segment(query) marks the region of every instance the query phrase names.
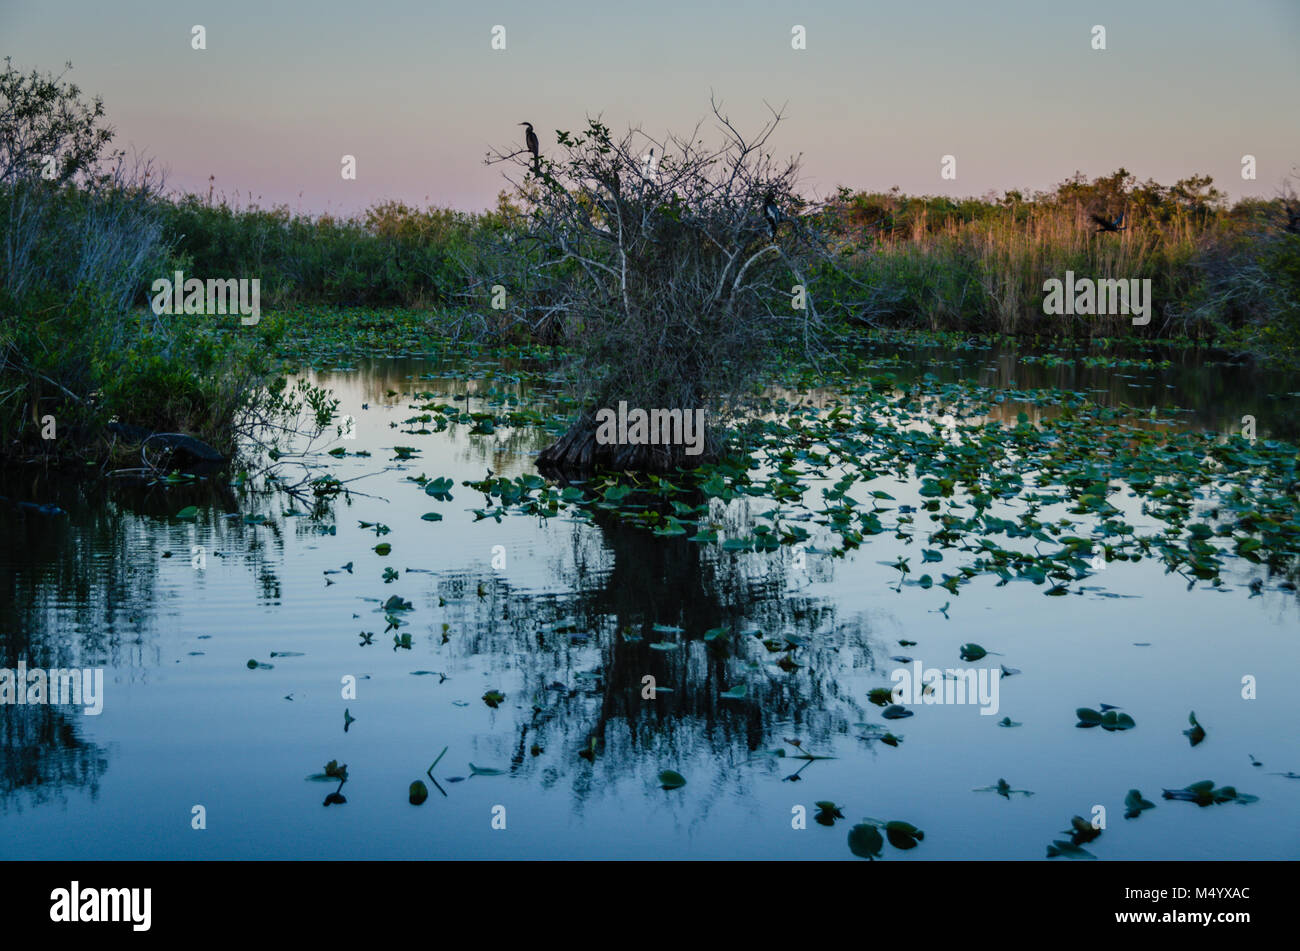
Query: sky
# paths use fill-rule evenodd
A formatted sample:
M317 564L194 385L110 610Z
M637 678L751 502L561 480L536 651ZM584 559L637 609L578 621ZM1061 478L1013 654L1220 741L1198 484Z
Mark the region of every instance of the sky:
M803 193L824 196L838 187L961 197L1050 187L1080 170L1091 178L1123 168L1167 184L1192 174L1209 174L1232 198L1275 195L1286 177L1300 170L1300 0L985 0L828 0L800 3L748 0L743 4L561 0L510 2L222 0L0 1L0 51L23 70L62 71L88 94L103 96L119 147L140 151L164 165L171 188L206 193L212 175L216 192L242 204L287 204L294 212L352 214L384 199L476 210L492 206L504 184L500 169L483 163L488 150L521 148L521 120L534 122L546 152L559 129L578 130L595 114L616 131L635 125L657 136L689 130L708 115L711 94L742 129L757 129L771 103L787 115L770 143L777 156L801 155ZM1257 179L1242 180L1242 156L1255 155ZM956 179L940 178L944 155L955 156ZM341 176L343 155L356 157L356 180ZM195 24L206 30L206 50L191 48ZM492 50L492 30L504 25L506 49ZM794 26L805 27L806 49L792 49ZM1093 49L1093 27L1104 26L1106 49Z

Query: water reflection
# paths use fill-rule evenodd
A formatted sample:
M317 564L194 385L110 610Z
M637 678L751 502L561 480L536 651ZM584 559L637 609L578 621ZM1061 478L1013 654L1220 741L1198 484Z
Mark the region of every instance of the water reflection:
M954 661L956 644L979 639L1014 656L1022 737L1010 765L1043 764L1063 782L1080 783L1061 737L1042 726L1105 689L1150 698L1152 682L1170 689L1153 700L1162 716L1206 688L1206 658L1217 655L1231 670L1284 666L1295 657L1295 598L1267 597L1228 606L1218 594L1186 593L1154 565L1112 569L1105 583L1130 600L1121 616L1102 597L1072 598L1064 612L1027 585L963 592L959 624L935 612L936 601L881 584L895 542L883 535L847 559L813 558L796 567L792 550L741 554L637 529L608 514L475 521L469 510L485 503L462 481L528 473L548 434L519 426L471 436L466 425L427 433L421 406L447 403L500 416L512 410L562 418L563 398L544 368L465 361L367 360L352 371L321 374L357 421L357 439L337 442L349 455L303 460L345 483L338 495L292 497L259 481L168 486L84 484L64 478L0 477L0 496L60 505L66 517L36 516L0 501L0 666L109 667L114 692L93 727L53 707L0 710L0 812L37 814L75 790L87 794L74 808L157 824L181 799L139 804L164 771L154 732L184 723L186 742L167 747L168 768L187 775L219 765L230 774L230 802L257 836L210 836L214 855L311 855L324 821L299 809L320 797L300 779L332 757L353 764L343 811L376 810L352 833L329 832L338 848L372 856L408 854L405 789L444 744L455 759L505 768L509 777L445 785L448 815L486 795L545 811L552 796L591 834L575 854L601 855L611 845L597 830L643 823L633 855L665 855L662 841L696 842L701 854L742 854L756 815L784 816L754 849L785 850L791 796L861 803L868 785L932 832L925 849L949 858L996 854L1051 838L1033 823L1040 802L1051 807L1052 823L1083 808L1049 780L1008 779L1039 791L1031 805L980 835L954 835L984 803L964 804L952 795L998 778L963 772L995 769L1008 731L976 732L991 723L942 710L908 722L908 743L884 752L861 734L880 718L865 692L887 682L904 634L931 665ZM881 369L1025 388L1057 386L1102 395L1112 403L1191 406L1169 424L1228 430L1247 412L1258 414L1261 434L1285 435L1292 421L1268 416L1286 381L1244 379L1236 368L1204 367L1183 351L1168 371L1018 365L1010 353L926 350L876 356ZM1137 717L1144 728L1091 755L1088 766L1129 787L1191 780L1164 746L1154 708ZM1226 740L1234 729L1272 747L1282 769L1289 744L1267 697L1249 712L1200 700L1196 709ZM746 536L767 502L741 500L709 511L728 537ZM653 775L669 766L687 775L688 817L667 817ZM184 845L160 832L151 845L104 831L96 854L130 857ZM340 731L339 674L372 675L349 733ZM379 603L395 594L413 603L401 617L412 646L393 644ZM445 855L478 855L491 848L467 827L443 830ZM1214 854L1280 847L1261 833L1227 829ZM1122 655L1118 648L1178 629L1175 654ZM1219 638L1247 610L1254 630L1281 638L1223 646ZM452 477L454 501L437 504L410 481L422 475ZM53 818L27 826L0 825L0 834L34 849ZM1070 651L1086 639L1074 626L1119 640L1083 661ZM1241 812L1293 823L1295 812L1275 796ZM1226 758L1205 775L1239 776L1226 742L1199 752ZM1022 407L1010 401L989 407L991 417L1012 423ZM395 801L365 785L378 773L396 785ZM798 748L837 758L809 763L792 759ZM175 779L165 796L200 796ZM490 710L481 697L491 688L506 698ZM1162 771L1158 780L1134 776L1138 764ZM191 504L201 511L190 523L172 516ZM491 566L496 545L510 553L507 566ZM1161 853L1138 837L1135 855ZM304 657L270 658L288 646ZM246 670L250 655L270 668ZM839 856L843 843L816 846Z

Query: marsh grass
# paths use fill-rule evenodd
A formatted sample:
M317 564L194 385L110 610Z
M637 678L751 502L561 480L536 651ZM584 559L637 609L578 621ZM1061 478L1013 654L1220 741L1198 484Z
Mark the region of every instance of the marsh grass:
M1072 271L1078 277L1151 280L1156 314L1149 329L1151 337L1176 332L1212 337L1220 329L1214 321L1224 310L1193 308L1206 258L1226 254L1235 236L1229 222L1216 220L1199 228L1185 215L1164 222L1152 218L1140 219L1118 234L1098 234L1083 207L1048 205L1026 209L989 207L987 214L964 219L955 214L931 214L923 204L902 226L861 229L848 268L873 290L864 309L846 318L874 325L987 333L1073 337L1112 337L1133 334L1131 316L1050 316L1043 314L1044 282Z
M1228 203L1208 178L1195 176L1168 186L1135 181L1124 169L1090 181L1077 174L1048 192L967 199L842 191L803 221L819 225L837 262L809 274L810 291L827 317L852 326L1073 339L1131 336L1213 342L1282 359L1298 351L1300 323L1300 236L1286 233L1286 198ZM505 319L491 308L481 275L502 270L502 253L522 253L531 212L527 197L499 196L496 208L475 214L389 202L347 219L294 213L284 206L268 209L213 194L170 199L163 207L167 235L175 241L178 259L197 275L260 276L267 306L401 307L428 310L430 332L486 340L554 339L554 321L541 319L557 306L544 287L517 287L528 321ZM1149 326L1133 326L1130 316L1050 316L1043 314L1044 282L1068 271L1080 278L1151 280L1153 315ZM1097 234L1092 214L1111 218L1123 211L1125 231Z

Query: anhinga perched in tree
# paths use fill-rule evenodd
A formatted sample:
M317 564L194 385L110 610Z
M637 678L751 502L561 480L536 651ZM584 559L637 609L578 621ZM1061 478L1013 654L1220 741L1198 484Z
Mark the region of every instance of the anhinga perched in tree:
M530 122L521 122L520 125L526 126L525 140L527 149L532 153L534 166L535 171L539 166L539 140Z
M770 229L771 237L775 238L777 231L777 227L782 218L781 212L776 203L775 194L773 190L769 190L765 196L763 210L764 216L768 223Z
M1092 220L1099 226L1094 233L1113 232L1117 233L1126 230L1123 224L1124 220L1124 213L1122 212L1112 221L1100 215L1094 214L1091 215Z

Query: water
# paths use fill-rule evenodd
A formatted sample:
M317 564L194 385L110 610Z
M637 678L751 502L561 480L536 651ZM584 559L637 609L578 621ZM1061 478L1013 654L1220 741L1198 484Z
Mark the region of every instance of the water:
M470 395L476 411L490 389L528 402L539 394L507 377L484 378L483 367L393 358L317 375L358 421L347 459L312 458L351 490L328 505L235 487L113 487L6 474L0 495L60 504L69 515L50 519L0 503L0 666L105 668L104 713L89 717L66 707L0 707L0 854L7 858L848 858L847 829L865 817L908 821L926 832L914 851L885 847L885 859L1038 859L1074 816L1105 806L1107 831L1087 848L1102 858L1300 858L1300 782L1271 773L1300 770L1293 674L1300 666L1297 594L1271 584L1249 597L1255 566L1231 561L1220 591L1166 572L1156 560L1109 565L1084 594L1049 599L1033 584L978 578L957 597L898 584L893 559L920 554L883 533L841 559L808 555L801 569L792 550L743 554L571 515L474 520L485 499L461 480L527 474L548 436L537 430L403 434L416 390ZM1185 407L1172 424L1227 431L1252 412L1263 436L1295 438L1286 382L1179 356L1173 369L1067 368L1019 364L1004 351L902 351L900 373L1107 392L1112 402ZM998 652L970 666L1010 665L1023 673L1000 681L996 716L972 706L916 705L913 718L886 722L865 697L909 656L931 667L954 667L967 641ZM709 649L701 635L714 626L804 640L793 673L777 669L759 638L744 634L728 654ZM1160 790L1204 779L1260 796L1258 804L1198 806L1160 799ZM1128 733L1074 728L1075 707L1120 704L1139 724ZM395 644L378 601L406 598L410 649ZM346 803L322 806L337 784L307 781L333 759L347 765ZM452 502L435 501L409 480L422 474L454 479ZM1135 821L1122 819L1124 794L1133 787L1158 805ZM812 821L815 800L835 801L847 817L829 829ZM725 522L741 528L770 501L732 502ZM867 721L904 737L896 748L861 738ZM878 487L915 506L916 484L884 478ZM1181 734L1192 709L1210 736L1194 749ZM974 792L1003 778L1032 797ZM656 777L663 768L682 773L686 786L663 791ZM423 806L407 803L408 785L419 778L430 790ZM169 517L191 503L202 509L194 523ZM750 685L744 701L719 697L737 682ZM1257 678L1257 699L1241 698L1245 676ZM619 643L618 630L645 632L641 643ZM410 460L394 459L394 444L419 448ZM643 699L644 676L667 690ZM648 646L656 637L681 642L666 652ZM491 689L506 695L495 709L481 699ZM1021 407L1009 401L996 412L1011 420ZM799 762L798 749L835 758ZM470 763L505 774L471 775ZM201 805L207 828L191 827Z

